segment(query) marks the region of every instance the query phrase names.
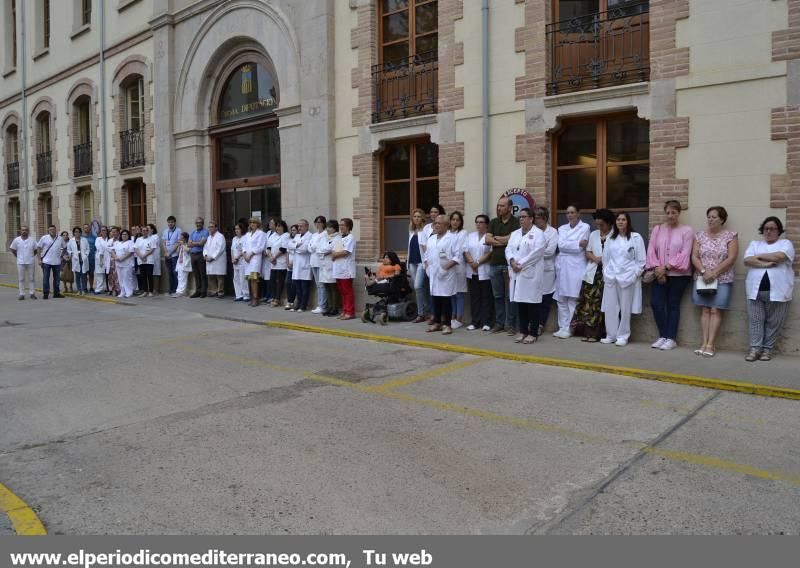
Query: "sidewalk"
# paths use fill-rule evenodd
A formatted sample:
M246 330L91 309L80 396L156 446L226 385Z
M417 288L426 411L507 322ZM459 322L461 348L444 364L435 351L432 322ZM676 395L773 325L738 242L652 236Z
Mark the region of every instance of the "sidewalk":
M638 378L644 378L789 398L800 398L800 358L778 355L770 362L744 362L744 352L718 352L714 358L703 358L693 354L694 346L684 346L667 352L651 349L648 342L635 341L624 347L585 343L578 338L556 339L547 331L534 345L519 345L504 333L494 334L460 328L449 336L425 332L427 325L392 321L386 326L362 323L359 319L343 321L306 312L301 314L288 312L281 308L250 307L243 303L235 303L232 298L218 299L214 298L200 299L177 298L161 295L155 298L129 298L120 303L189 311L211 317L317 333L325 332L368 340L394 342L425 347L480 354L490 357L521 360L542 364L606 372ZM758 392L759 385L784 389L789 392ZM0 274L0 279L8 293L9 276ZM113 301L105 296L98 296L101 300ZM78 298L69 301L84 301ZM718 386L714 382L725 382Z

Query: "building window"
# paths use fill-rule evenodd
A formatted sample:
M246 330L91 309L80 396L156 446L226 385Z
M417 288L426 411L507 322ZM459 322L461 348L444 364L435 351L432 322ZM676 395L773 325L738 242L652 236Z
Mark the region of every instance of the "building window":
M381 158L381 182L382 250L405 251L407 247L408 229L412 210L418 208L427 211L439 201L439 176L438 145L428 142L405 142L388 145Z
M434 0L381 0L379 7L379 64L372 67L373 82L376 93L373 112L373 123L425 114L436 113L438 78L438 2Z
M50 45L51 19L50 0L42 0L42 48L48 49Z
M77 197L79 212L79 218L78 220L80 224L90 224L94 217L93 201L94 197L92 189L89 187L78 189Z
M142 77L135 76L126 80L121 87L124 117L122 121L124 128L121 132L121 165L122 169L145 165L144 138L144 126L145 122L144 107L144 82Z
M139 226L147 223L146 193L144 184L140 181L128 181L126 184L128 196L128 208L129 226Z
M8 31L9 35L10 47L9 51L11 59L7 63L7 67L10 69L16 68L17 56L17 24L16 19L17 15L16 0L8 0L9 10L7 14L9 20Z
M92 0L80 0L81 18L81 25L88 25L91 23L92 5Z
M52 195L49 193L42 193L38 200L38 207L39 215L38 213L39 225L39 234L44 234L49 226L53 224L53 204Z
M19 235L19 233L21 226L21 212L20 201L17 199L13 199L9 201L8 208L8 237L12 239Z
M277 106L279 98L276 79L267 67L254 62L246 62L237 68L227 80L220 97L219 106L217 110L217 122L221 124L243 120L271 114Z
M647 81L649 77L649 0L553 0L553 23L547 25L546 32L550 61L547 88L548 95L606 87L621 84Z
M74 107L75 121L73 133L75 133L77 143L73 147L73 156L74 176L79 177L92 174L93 170L93 158L91 136L91 101L87 96L83 96L76 103Z
M144 124L144 86L143 79L139 77L124 87L125 91L127 129L131 130L138 130L142 128Z
M5 144L6 172L7 176L7 189L12 190L19 189L20 185L19 164L19 150L18 129L16 125L11 125L6 129Z
M52 181L52 163L51 140L50 113L45 111L37 115L36 124L36 143L37 183L44 183Z
M554 142L556 170L554 196L557 211L562 214L569 205L576 205L585 215L599 208L630 211L634 217L639 217L638 227L646 227L649 208L649 122L633 116L617 116L578 120L566 123Z

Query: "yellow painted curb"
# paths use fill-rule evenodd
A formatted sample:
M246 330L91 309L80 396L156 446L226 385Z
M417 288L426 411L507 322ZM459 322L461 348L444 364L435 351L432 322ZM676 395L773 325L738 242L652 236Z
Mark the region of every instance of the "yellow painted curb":
M80 300L91 301L112 304L120 304L117 300L109 298L101 298L93 296L78 296L71 293L64 293L66 298L72 298ZM14 289L18 289L17 285L5 283L0 283L0 287L10 288ZM42 293L42 288L36 288L36 292Z
M396 337L284 322L273 321L264 323L268 327L298 331L425 348L484 357L589 371L642 379L762 396L795 400L800 400L800 390L774 386L722 379L696 376L594 363L489 350L474 347L439 343Z
M47 531L34 511L23 501L4 485L0 482L0 512L5 513L11 522L16 534L25 536L46 535Z

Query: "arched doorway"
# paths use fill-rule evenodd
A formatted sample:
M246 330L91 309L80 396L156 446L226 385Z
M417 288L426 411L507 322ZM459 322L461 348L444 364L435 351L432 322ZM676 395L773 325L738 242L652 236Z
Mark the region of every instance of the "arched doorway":
M281 215L281 168L278 120L274 113L279 101L278 83L270 62L259 53L243 53L227 65L222 75L225 79L217 88L211 110L211 125L209 132L211 136L213 157L212 174L215 209L220 229L229 241L232 237L235 224L241 219L259 217L263 220Z

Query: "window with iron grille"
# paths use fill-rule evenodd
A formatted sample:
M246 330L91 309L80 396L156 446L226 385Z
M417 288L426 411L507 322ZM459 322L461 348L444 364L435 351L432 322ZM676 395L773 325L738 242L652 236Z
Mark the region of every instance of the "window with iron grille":
M81 21L82 25L88 25L91 23L92 5L92 0L81 0Z

